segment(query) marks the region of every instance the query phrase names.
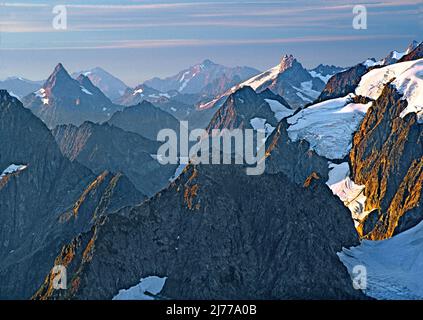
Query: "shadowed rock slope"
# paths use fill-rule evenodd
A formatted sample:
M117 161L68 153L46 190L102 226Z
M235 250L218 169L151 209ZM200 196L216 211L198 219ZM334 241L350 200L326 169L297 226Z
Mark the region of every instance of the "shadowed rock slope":
M122 111L116 112L111 118L108 123L127 131L135 133L150 140L157 141L157 134L162 129L171 129L178 133L179 133L179 122L176 118L147 101L142 101L140 104L126 108Z
M400 59L399 62L402 62L415 60L423 58L423 42L421 42L415 49Z
M120 290L137 284L141 278L153 275L168 277L160 296L175 299L356 299L365 297L360 292L353 289L351 279L336 254L344 247L358 244L358 237L349 211L332 193L318 174L313 172L304 182L296 183L275 166L275 172L256 176L247 176L243 166L229 165L189 165L180 177L166 189L142 204L131 209L125 209L122 214L105 216L91 230L73 239L56 259L56 264L67 264L69 289L65 291L52 291L52 274L47 276L44 284L35 295L34 299L111 299ZM289 150L295 152L304 150L298 146ZM295 162L300 156L291 156L289 161ZM275 140L273 150L279 144Z
M78 127L71 125L64 125L56 127L52 132L63 154L71 160L75 160L99 174L105 170L109 170L113 172L121 172L127 176L136 187L140 191L146 195L151 196L168 185L169 181L176 169L177 165L162 165L154 158L160 146L160 142L152 141L137 134L125 131L117 127L112 126L107 123L101 125L90 122L86 122Z
M327 100L346 96L348 94L354 92L360 81L362 76L367 73L368 69L365 65L359 64L345 71L336 74L330 78L320 95L313 104Z
M0 90L0 173L12 164L24 166L22 170L0 177L0 299L28 299L40 285L62 246L79 233L90 229L94 217L113 212L125 206L141 202L145 198L133 186L128 179L121 175L104 172L97 176L88 169L77 163L73 163L63 156L48 128L16 99L12 97L4 90Z

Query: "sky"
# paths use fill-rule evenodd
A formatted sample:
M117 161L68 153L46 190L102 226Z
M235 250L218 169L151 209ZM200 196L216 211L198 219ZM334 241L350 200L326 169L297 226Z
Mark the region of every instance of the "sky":
M20 76L34 80L46 79L57 63L61 62L68 71L72 72L100 66L120 78L132 87L154 76L164 77L174 74L207 58L215 62L229 66L246 65L264 70L276 65L284 54L292 54L306 67L311 68L321 63L343 66L353 65L370 57L380 58L385 56L392 50L403 51L412 40L423 41L423 0L288 0L152 0L64 0L60 1L50 0L0 0L0 80L9 76ZM367 29L353 29L353 8L357 5L363 5L367 11ZM58 14L53 12L56 5L65 5L67 13L67 29L55 29L52 22Z

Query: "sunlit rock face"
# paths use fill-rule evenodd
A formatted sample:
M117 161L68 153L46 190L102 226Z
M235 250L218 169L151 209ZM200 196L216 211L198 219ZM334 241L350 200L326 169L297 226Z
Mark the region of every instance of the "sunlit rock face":
M396 89L388 85L383 91L382 95L372 104L353 140L353 147L350 155L351 159L353 180L359 184L365 185L366 205L367 210L376 209L364 224L363 235L374 240L387 238L397 233L414 226L423 219L422 210L423 154L423 125L418 123L417 114L411 113L402 118L401 113L407 106L407 101L403 99Z

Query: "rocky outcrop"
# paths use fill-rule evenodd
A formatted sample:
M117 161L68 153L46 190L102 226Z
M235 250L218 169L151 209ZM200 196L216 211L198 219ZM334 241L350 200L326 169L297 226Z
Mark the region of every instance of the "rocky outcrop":
M207 128L207 130L210 134L213 129L242 129L253 128L251 120L255 118L265 119L267 123L274 127L278 122L268 103L251 88L249 87L243 87L228 97L228 98L222 107L218 109Z
M423 125L418 123L415 113L409 114L402 118L400 114L406 108L407 103L392 85L387 85L384 89L382 95L376 100L368 111L358 131L354 136L352 149L350 155L353 181L358 184L365 185L366 211L375 210L364 222L362 235L369 239L378 240L388 238L395 234L418 224L423 218L422 209L423 155Z
M0 269L0 299L28 299L41 284L45 275L50 269L56 255L60 252L60 248L78 234L89 229L96 217L114 212L123 207L141 202L145 199L133 186L129 180L120 174L102 173L97 176L77 162L72 162L63 156L48 128L17 100L9 95L6 91L0 90L0 172L12 164L25 165L25 169L16 174L10 175L1 180L0 189Z
M109 215L97 223L90 232L82 234L62 249L62 253L56 258L56 263L67 263L69 290L51 290L51 274L47 276L44 284L35 295L34 299L111 299L121 289L135 285L142 278L152 275L168 277L160 296L172 299L359 299L364 297L361 292L353 289L351 279L336 254L342 247L359 244L350 214L340 201L335 198L321 179L312 179L304 186L294 183L282 173L247 176L244 167L231 165L213 166L189 166L170 187L144 203L123 214Z
M307 141L303 140L292 142L288 135L287 130L288 125L286 120L282 120L268 139L266 143L266 172L271 173L283 172L283 173L296 183L302 185L307 178L314 173L318 174L318 175L322 181L328 181L328 159L317 154L312 150L310 150L310 145Z
M407 54L398 61L401 62L416 60L423 58L423 42L421 42L416 48L409 53Z
M327 83L328 80L334 75L344 70L344 68L332 65L327 65L319 64L318 66L313 69L309 70L308 70L312 76L320 78L323 82Z
M173 175L176 169L177 165L162 165L154 158L160 146L159 142L150 140L134 133L128 132L107 123L101 125L90 122L86 122L78 127L71 125L64 125L56 127L52 132L63 154L71 160L75 160L92 170L94 173L99 174L106 170L113 172L120 172L130 179L137 189L146 195L151 196L165 187L169 184L169 180Z
M320 95L314 103L322 102L323 101L336 98L343 97L350 93L354 92L362 77L369 69L363 64L359 64L345 71L335 74L328 82L323 90Z

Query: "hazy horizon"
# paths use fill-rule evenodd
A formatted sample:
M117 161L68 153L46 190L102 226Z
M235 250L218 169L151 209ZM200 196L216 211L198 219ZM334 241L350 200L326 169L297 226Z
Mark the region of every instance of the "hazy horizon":
M263 71L276 65L283 54L293 54L306 68L312 68L320 64L332 64L344 67L356 64L368 58L382 58L392 50L403 51L412 40L422 41L422 9L421 0L388 0L350 1L340 0L260 1L256 0L230 1L217 0L211 1L171 0L158 2L137 0L113 1L74 1L66 3L49 0L27 1L22 0L14 3L0 3L0 79L12 76L18 76L33 80L42 80L48 77L57 63L61 62L70 73L99 66L117 77L132 87L150 78L169 76L206 59L228 66L249 66ZM355 4L364 4L368 12L368 29L356 31L352 26L353 14L352 9ZM51 26L54 15L51 10L56 4L67 5L67 30L56 30Z

